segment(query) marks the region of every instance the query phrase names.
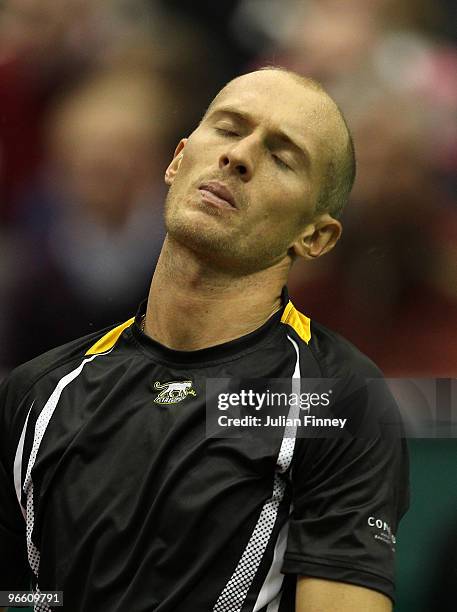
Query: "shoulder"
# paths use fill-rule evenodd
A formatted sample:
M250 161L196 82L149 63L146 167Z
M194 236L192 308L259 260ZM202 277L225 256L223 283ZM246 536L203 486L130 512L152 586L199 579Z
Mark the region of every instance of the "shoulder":
M324 374L329 377L343 377L353 374L357 374L365 378L379 378L383 376L381 371L376 364L349 341L338 333L314 321L311 321L311 335L309 345L310 349L320 363Z
M1 394L4 399L3 403L14 400L20 401L34 386L40 380L55 373L59 374L67 368L89 356L106 351L113 347L125 328L132 324L133 319L119 325L114 325L84 336L52 349L17 367L1 382L0 387Z
M288 333L291 333L302 351L311 353L318 366L321 376L328 378L343 378L356 374L363 378L382 378L382 373L373 361L359 350L353 344L338 333L311 319L299 311L289 302L284 311L281 322L287 325Z
M100 355L111 351L120 337L123 331L133 323L133 318L123 324L106 328L72 341L46 352L14 369L0 384L0 458L3 453L5 462L11 467L15 452L24 428L36 421L39 413L35 410L34 405L43 407L44 403L39 400L46 397L50 402L53 392L60 393L71 377L83 368L85 363Z

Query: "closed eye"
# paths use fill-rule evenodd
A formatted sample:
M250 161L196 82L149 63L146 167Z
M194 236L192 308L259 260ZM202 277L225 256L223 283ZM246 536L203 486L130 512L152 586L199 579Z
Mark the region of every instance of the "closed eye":
M232 130L224 128L216 127L215 130L220 134L227 137L238 137L239 135L238 133Z
M272 154L272 156L276 164L281 168L291 170L291 167L282 159L277 155L276 154Z

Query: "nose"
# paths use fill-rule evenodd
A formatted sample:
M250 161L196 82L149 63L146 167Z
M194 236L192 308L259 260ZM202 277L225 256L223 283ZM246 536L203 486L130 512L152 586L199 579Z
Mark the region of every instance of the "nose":
M253 144L248 142L247 139L238 142L222 153L219 159L219 168L237 174L244 182L248 182L252 177L254 169L253 154Z

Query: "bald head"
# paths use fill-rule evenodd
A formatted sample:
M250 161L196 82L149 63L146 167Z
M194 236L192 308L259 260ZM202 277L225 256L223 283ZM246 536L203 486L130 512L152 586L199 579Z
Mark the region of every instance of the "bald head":
M355 178L356 166L354 146L352 137L345 119L339 107L319 82L283 68L269 66L235 78L222 88L213 100L205 113L204 118L210 112L215 104L236 85L243 81L272 77L272 87L281 87L281 79L290 79L307 90L316 94L318 99L313 108L308 107L302 111L311 118L314 129L318 130L322 141L322 146L319 152L320 178L315 200L315 213L329 212L335 219L340 217L349 197Z
M341 224L336 218L344 203L337 169L347 149L348 131L335 104L318 84L283 71L271 70L256 71L242 76L228 83L216 97L199 125L187 138L180 141L166 173L166 182L170 186L166 204L166 224L168 233L195 249L219 267L242 274L282 265L287 269L297 257L314 260L332 249L341 235ZM339 199L331 199L336 192Z

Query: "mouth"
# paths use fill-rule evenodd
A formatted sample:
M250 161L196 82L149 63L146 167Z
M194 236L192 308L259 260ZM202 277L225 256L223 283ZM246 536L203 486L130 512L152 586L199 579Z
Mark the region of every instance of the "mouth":
M221 183L215 181L211 181L202 184L198 187L203 199L208 203L220 207L235 209L238 209L235 199L229 189Z

